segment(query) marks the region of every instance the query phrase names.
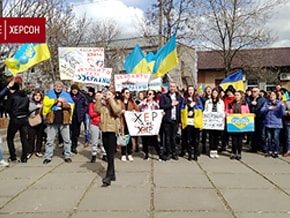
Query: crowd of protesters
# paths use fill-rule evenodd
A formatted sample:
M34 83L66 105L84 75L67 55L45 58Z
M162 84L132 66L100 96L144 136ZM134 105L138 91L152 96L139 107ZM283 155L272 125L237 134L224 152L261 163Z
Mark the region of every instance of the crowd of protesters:
M179 90L175 82L169 82L168 91L163 93L152 90L146 90L132 93L127 87L120 92L115 92L106 88L99 90L89 86L87 93L76 84L72 84L68 91L61 81L56 81L52 89L45 93L40 90L35 90L30 99L21 89L20 85L12 80L1 92L1 97L8 94L7 105L10 120L7 131L7 143L9 150L8 163L3 159L2 148L2 140L0 136L0 166L8 166L10 162L26 162L34 155L39 158L43 158L43 164L47 164L52 161L54 153L55 143L63 144L63 153L64 161L68 163L72 162L72 153L78 154L81 130L81 126L84 126L84 138L83 147L85 148L91 145L91 163L96 162L99 149L102 160L107 162L107 170L106 175L103 179L103 186L107 186L116 180L114 161L115 152L121 151L120 158L122 162L129 161L134 162L134 153L138 152L141 143L144 155L144 160L148 160L155 155L149 153L149 146L154 147L159 161L177 160L181 157L197 161L200 154L205 154L212 158L218 159L221 153L230 152L230 159L240 160L242 156L243 144L250 144L249 152L263 152L266 157L277 158L280 152L286 157L290 155L290 100L282 99L286 92L278 84L276 89L268 93L256 87L243 91L237 90L230 84L226 90L214 87L207 86L202 94L194 86L189 85L186 90ZM243 114L254 113L255 127L254 132L244 133L230 133L225 130L203 130L197 123L197 115L199 111L212 112L218 112L228 114L238 113ZM137 137L131 136L127 145L118 149L116 137L118 133L129 134L129 128L124 115L126 111L144 112L163 109L163 115L159 135ZM22 148L20 160L17 159L14 143L15 134L19 129ZM29 124L28 119L33 117L37 114L41 114L42 122L33 127ZM186 110L186 117L182 119L182 110Z

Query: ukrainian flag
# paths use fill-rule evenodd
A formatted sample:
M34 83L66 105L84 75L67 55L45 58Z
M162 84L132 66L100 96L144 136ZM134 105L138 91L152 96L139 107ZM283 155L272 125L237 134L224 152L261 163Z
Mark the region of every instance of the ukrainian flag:
M146 55L145 59L146 58L147 63L150 70L150 74L152 72L154 67L155 61L155 55L151 52L150 52Z
M226 90L229 85L232 85L236 90L240 90L244 91L243 77L242 70L237 71L237 72L230 75L223 80L219 85L223 90Z
M166 73L176 67L178 63L178 59L176 45L176 38L174 34L167 43L159 50L155 56L155 64L153 70L153 74L157 77L165 75Z
M26 70L40 62L41 62L50 58L50 52L47 43L39 44L35 44L32 43L28 44L23 44L16 52L13 58L7 58L5 61L6 66L7 66L9 71L14 75L15 75Z
M139 45L136 45L132 52L129 55L125 60L124 65L124 67L127 73L128 74L132 73L133 74L150 73L151 72L145 57Z

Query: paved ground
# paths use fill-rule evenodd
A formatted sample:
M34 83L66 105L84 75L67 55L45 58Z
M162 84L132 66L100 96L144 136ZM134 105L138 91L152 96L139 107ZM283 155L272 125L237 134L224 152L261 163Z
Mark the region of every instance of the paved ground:
M218 160L202 155L198 162L190 162L183 158L176 161L172 160L165 162L160 162L155 159L144 161L141 154L135 154L135 162L128 162L124 163L116 158L116 171L117 181L107 188L101 187L101 179L104 175L106 163L98 159L96 163L89 163L91 149L79 147L79 154L73 156L73 163L64 163L61 154L62 150L58 148L52 162L47 165L42 165L42 160L34 156L26 163L12 164L7 168L0 168L0 217L25 218L48 217L61 218L65 217L80 218L100 217L117 218L140 218L144 217L157 218L165 217L170 218L182 217L229 218L233 217L246 218L271 218L290 217L290 158L266 158L261 154L243 153L242 161L230 160L228 154L222 155ZM8 157L6 141L4 140L5 159ZM18 140L17 145L19 152L20 148Z

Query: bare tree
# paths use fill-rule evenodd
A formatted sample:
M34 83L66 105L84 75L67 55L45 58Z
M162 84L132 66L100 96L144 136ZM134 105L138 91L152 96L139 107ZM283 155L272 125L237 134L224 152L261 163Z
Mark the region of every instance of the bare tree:
M225 76L232 72L232 67L231 67L233 59L239 50L243 48L252 48L265 46L271 42L274 38L270 31L266 28L265 24L271 19L272 11L275 7L283 2L283 0L257 0L253 1L243 0L211 0L203 1L201 0L199 3L201 7L198 14L196 14L192 19L188 21L188 27L191 27L190 23L194 20L196 20L198 24L192 30L193 39L197 39L196 43L208 49L215 49L222 56L225 68ZM195 4L196 4L196 1L191 1Z

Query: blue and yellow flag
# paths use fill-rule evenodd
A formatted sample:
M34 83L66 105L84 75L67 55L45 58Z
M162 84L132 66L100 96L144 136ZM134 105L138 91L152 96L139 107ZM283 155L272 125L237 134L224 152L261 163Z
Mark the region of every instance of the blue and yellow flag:
M154 67L155 61L155 54L154 56L153 52L149 52L146 56L145 58L146 58L147 63L150 70L150 73L152 73Z
M158 51L155 56L155 64L153 70L153 74L157 77L165 75L166 73L176 67L178 63L178 58L176 46L176 38L174 34L167 43L160 49Z
M223 80L219 85L223 90L226 90L229 85L231 85L237 90L245 91L244 90L243 77L242 70L237 71L237 72L230 75Z
M50 58L50 52L47 43L40 44L36 44L31 43L27 44L23 44L16 52L13 58L7 58L5 61L6 66L7 66L9 71L14 75L15 75L26 70L40 62L41 62Z
M282 97L282 100L285 101L290 100L290 97L288 91L285 91L285 92Z
M134 74L149 73L151 72L145 57L139 45L136 45L132 52L131 52L125 60L124 64L124 68L125 68L127 74Z

